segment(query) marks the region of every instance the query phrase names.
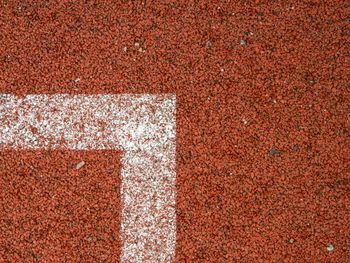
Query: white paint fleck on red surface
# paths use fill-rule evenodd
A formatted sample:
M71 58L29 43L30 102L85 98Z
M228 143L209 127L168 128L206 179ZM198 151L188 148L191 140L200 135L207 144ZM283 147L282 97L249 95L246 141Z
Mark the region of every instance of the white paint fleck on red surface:
M176 169L175 157L176 135L175 121L176 100L175 95L170 94L160 95L130 94L114 95L70 95L66 94L44 95L28 95L22 98L3 93L0 97L0 149L72 149L76 150L101 149L118 149L123 152L121 178L122 209L121 228L122 251L121 256L121 262L170 262L174 259L176 236L175 193Z

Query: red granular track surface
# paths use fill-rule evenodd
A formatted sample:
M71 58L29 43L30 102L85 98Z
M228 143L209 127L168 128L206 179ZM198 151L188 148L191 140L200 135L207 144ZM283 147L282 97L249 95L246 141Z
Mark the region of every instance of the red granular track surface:
M112 151L5 151L0 154L0 182L1 186L0 201L1 212L0 255L1 262L100 262L104 260L108 262L117 262L120 253L119 228L120 224L119 177L119 155ZM77 166L83 159L85 163L82 167Z
M0 92L18 94L64 93L85 94L114 93L177 93L177 231L176 262L350 262L350 184L349 161L350 5L348 1L311 1L123 1L71 3L67 1L52 2L4 1L0 2ZM24 181L19 174L30 173L27 162L37 162L42 172L49 168L41 164L48 163L58 173L71 165L70 159L77 155L68 152L57 158L42 153L37 160L30 154L14 154L19 159L9 160L14 153L3 153L1 161L1 205L10 202L17 210L25 206L31 218L38 218L17 226L20 215L2 208L0 215L1 222L0 251L1 261L27 262L31 255L46 255L42 262L57 262L69 248L58 249L56 245L65 238L65 228L59 228L50 236L45 237L36 245L30 244L29 238L39 239L40 231L64 217L62 208L38 215L34 207L43 205L16 201L29 191L44 193L39 183L34 180ZM103 226L111 239L91 244L82 238L88 228L78 220L71 230L76 233L70 242L75 249L68 253L72 260L98 262L98 259L79 257L77 253L90 251L96 257L103 257L106 253L116 259L119 245L115 232L118 222L116 206L105 212L86 215L90 226L102 216L115 218L113 222L107 221ZM97 178L101 184L101 190L88 192L87 196L94 194L103 196L118 184L103 178ZM68 181L52 192L62 196L62 205L68 204L69 198L64 193L69 186ZM9 193L15 189L6 191L12 182L19 184L17 198ZM85 169L107 171L105 166L96 162L94 166ZM92 204L81 204L73 214L80 217L85 207ZM327 251L327 244L333 244L334 251Z

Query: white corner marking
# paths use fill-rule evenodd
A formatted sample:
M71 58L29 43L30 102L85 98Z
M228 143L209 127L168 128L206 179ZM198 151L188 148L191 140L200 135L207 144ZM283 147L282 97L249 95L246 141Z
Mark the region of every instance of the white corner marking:
M176 129L175 124L176 98L173 94L151 95L144 94L98 95L71 95L65 94L43 95L28 95L22 98L7 94L0 94L0 150L9 149L66 149L83 150L114 149L122 151L121 191L122 199L121 234L122 245L121 262L170 262L174 260L176 238L175 189L176 174L175 163Z

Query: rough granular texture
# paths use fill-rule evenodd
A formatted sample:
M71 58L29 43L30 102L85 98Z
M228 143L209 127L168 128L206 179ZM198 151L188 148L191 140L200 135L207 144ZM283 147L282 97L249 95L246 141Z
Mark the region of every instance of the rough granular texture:
M120 205L119 154L112 151L56 151L2 151L0 155L0 183L1 187L0 198L0 262L118 262L120 251L119 229L120 225Z
M349 142L350 86L350 1L331 0L285 1L258 1L249 1L74 1L1 1L0 6L0 92L16 94L66 93L77 94L122 93L175 93L177 98L177 230L176 262L328 262L345 263L350 261L350 153ZM39 255L56 254L54 246L65 238L57 234L57 240L34 251ZM19 251L22 245L12 240L18 231L2 222L8 237L0 239L11 244ZM54 223L61 210L52 211L52 219L43 217L43 225ZM43 191L38 184L23 182L28 189ZM1 212L1 220L15 220L15 215ZM20 169L7 159L13 173L19 173ZM82 233L86 225L82 224L73 230ZM54 168L64 164L53 159ZM111 232L114 228L106 223L105 227ZM0 246L1 255L9 253ZM8 254L16 261L21 261L13 254ZM1 190L6 185L2 177Z

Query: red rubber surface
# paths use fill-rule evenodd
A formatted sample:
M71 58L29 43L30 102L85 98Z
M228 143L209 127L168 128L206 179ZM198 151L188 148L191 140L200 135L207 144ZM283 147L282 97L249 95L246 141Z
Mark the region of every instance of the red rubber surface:
M177 93L177 237L176 262L350 262L350 192L349 151L350 5L348 1L310 1L137 1L71 3L67 1L52 2L4 1L0 2L0 92L21 95L33 93L72 93L76 94L119 93ZM6 262L7 247L12 246L16 253L10 256L10 262L40 262L31 251L33 245L24 235L37 234L32 221L28 223L29 230L15 227L13 222L19 215L0 209L0 260ZM6 187L4 173L22 186L16 190L24 193L28 190L43 191L38 182L22 182L19 173L30 171L19 165L17 160L37 160L41 165L48 161L56 171L61 171L74 154L62 155L61 160L42 153L43 160L16 154L17 159L11 162L8 153L1 153L1 190ZM42 255L42 262L59 262L58 258L65 250L55 251L49 244L36 249L36 255ZM118 254L119 243L107 242L99 248L97 242L92 250L97 257L112 249ZM27 203L28 207L33 207L32 217L38 217L39 229L53 222L41 215L35 214L34 204ZM13 196L2 190L0 203L13 202L18 209L23 205L14 201ZM101 194L115 186L102 180ZM105 223L110 234L118 224L117 216L116 221ZM73 227L75 233L84 233L86 225ZM99 262L92 257L75 259L82 262ZM92 169L106 171L103 165L96 164ZM78 246L79 234L70 241ZM97 214L88 219L91 224L97 220ZM55 190L60 194L65 191L63 186ZM66 237L57 234L57 243ZM107 216L117 213L114 206ZM38 172L49 168L39 165ZM58 219L60 210L51 215ZM326 250L329 244L333 245L333 251ZM80 249L70 254L73 258ZM62 203L67 201L62 193Z
M1 189L0 196L1 218L0 225L1 229L0 238L0 256L1 262L100 262L104 260L108 262L118 262L120 251L119 229L120 225L119 174L120 170L119 163L120 156L114 151L57 151L5 151L0 153L0 181ZM85 163L82 167L76 166L82 159Z

